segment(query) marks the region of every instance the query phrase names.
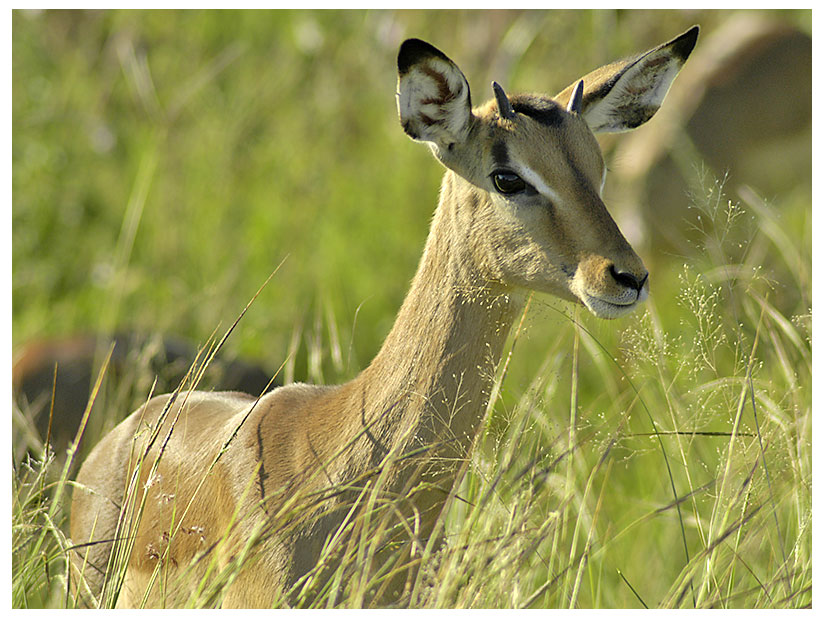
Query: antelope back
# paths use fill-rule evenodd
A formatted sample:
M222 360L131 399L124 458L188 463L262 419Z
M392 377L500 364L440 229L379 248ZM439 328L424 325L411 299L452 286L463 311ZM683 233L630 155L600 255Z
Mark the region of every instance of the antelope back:
M698 27L635 58L607 65L578 80L554 97L536 94L508 96L500 85L493 83L493 98L473 109L469 85L462 72L445 54L417 38L404 41L399 53L398 111L404 130L411 138L428 144L436 158L448 168L440 208L450 211L442 216L454 226L452 237L465 245L467 255L490 282L548 292L586 305L595 315L607 318L623 315L643 301L648 293L648 273L611 218L601 198L606 170L594 133L625 131L641 125L653 116L697 41Z

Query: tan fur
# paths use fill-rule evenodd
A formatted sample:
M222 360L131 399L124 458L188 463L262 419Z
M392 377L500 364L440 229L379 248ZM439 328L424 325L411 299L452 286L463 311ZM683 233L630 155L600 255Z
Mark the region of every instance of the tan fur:
M75 569L84 570L91 594L100 598L119 516L123 513L118 543L135 538L128 569L117 604L122 607L140 605L156 569L157 579L146 602L150 606L183 604L213 559L218 569L232 565L251 538L256 542L248 564L224 590L223 607L262 607L296 598L280 596L313 567L327 538L337 530L362 487L380 482L380 495L397 502L399 516L410 517L414 540L407 553L414 556L426 542L479 429L507 334L522 305L523 290L537 290L586 304L595 314L612 318L634 309L647 295L646 271L609 216L600 196L605 170L599 147L586 122L588 109L596 109L599 122L613 113L637 119L632 82L623 94L603 90L608 74L592 86L604 93L585 91L581 109L566 110L547 97L511 100L516 111L538 101L549 110L549 123L525 112L504 119L494 100L470 111L467 81L452 62L429 45L415 40L403 44L399 58L399 110L403 127L413 138L427 142L447 169L423 257L394 326L373 362L351 382L330 388L297 384L277 389L258 400L236 393L180 393L172 405L169 396L157 397L124 421L95 448L80 472L72 506L71 534L74 542L105 541L75 552ZM491 178L504 149L513 169L531 178L537 191L514 195L497 193ZM164 420L136 478L136 495L146 503L134 535L127 527L134 520L122 503L133 469L161 416ZM696 34L692 30L654 52L679 68L691 50ZM402 602L403 582L411 570L402 574L376 602ZM637 64L622 63L615 71L638 70ZM602 101L611 97L616 101L607 111ZM337 491L342 484L351 484L353 491ZM118 587L109 579L106 594Z

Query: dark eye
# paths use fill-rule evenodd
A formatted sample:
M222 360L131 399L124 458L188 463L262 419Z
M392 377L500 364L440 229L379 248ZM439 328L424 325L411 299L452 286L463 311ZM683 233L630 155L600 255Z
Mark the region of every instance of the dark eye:
M524 191L528 185L518 175L511 172L497 171L491 175L496 190L502 194L514 194Z

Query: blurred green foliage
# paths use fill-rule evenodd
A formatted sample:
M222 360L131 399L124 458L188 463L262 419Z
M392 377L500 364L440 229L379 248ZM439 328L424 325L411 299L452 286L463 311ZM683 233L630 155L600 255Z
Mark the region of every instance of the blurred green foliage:
M172 332L201 342L220 324L230 323L277 264L288 259L228 344L234 349L276 367L284 357L293 330L331 312L352 348L351 371L369 361L389 328L415 268L436 199L441 170L423 146L410 143L397 124L394 97L396 47L405 36L419 36L439 44L463 67L478 102L487 97L492 74L513 89L556 91L594 66L656 44L698 21L708 30L727 17L723 12L667 11L290 11L225 11L14 11L13 24L13 343L54 334L125 327ZM808 21L803 11L788 18Z

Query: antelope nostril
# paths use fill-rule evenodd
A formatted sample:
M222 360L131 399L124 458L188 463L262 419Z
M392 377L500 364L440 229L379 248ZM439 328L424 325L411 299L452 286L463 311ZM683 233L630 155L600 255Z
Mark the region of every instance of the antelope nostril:
M642 276L629 271L621 270L615 267L615 265L610 265L610 272L615 281L621 285L635 290L640 292L648 278L648 272L645 271Z

